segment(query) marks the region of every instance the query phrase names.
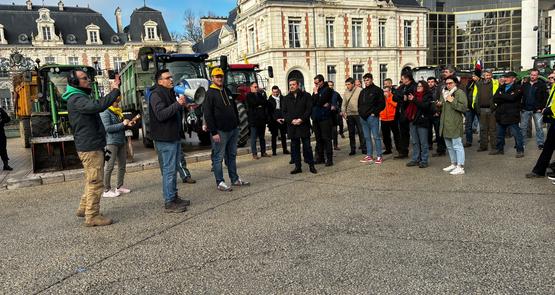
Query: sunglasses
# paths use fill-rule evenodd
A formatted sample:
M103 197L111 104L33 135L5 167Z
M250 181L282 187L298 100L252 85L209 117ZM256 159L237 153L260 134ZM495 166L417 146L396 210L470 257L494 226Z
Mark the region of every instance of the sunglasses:
M549 77L547 78L549 79L555 79L555 76L551 76Z

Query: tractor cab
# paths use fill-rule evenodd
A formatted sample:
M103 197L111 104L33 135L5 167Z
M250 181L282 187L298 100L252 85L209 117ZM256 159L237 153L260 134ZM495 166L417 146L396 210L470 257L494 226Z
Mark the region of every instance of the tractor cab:
M259 85L260 89L266 90L266 80L260 74L263 70L259 68L259 64L229 64L225 72L225 86L231 91L238 102L243 102L246 100L246 96L250 91L250 84L256 81ZM268 69L268 74L270 78L273 78L273 70L271 66Z

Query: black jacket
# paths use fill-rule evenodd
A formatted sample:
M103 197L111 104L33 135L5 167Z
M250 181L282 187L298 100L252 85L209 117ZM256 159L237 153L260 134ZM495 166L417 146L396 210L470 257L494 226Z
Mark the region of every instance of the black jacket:
M149 101L149 115L152 139L156 141L176 141L180 140L180 128L181 130L180 114L183 110L183 107L177 102L175 93L173 89L169 89L162 86L156 85L151 90Z
M268 113L268 102L264 94L260 92L255 93L249 92L246 97L247 105L249 127L263 127L267 124L269 120Z
M76 93L70 96L67 102L68 115L70 124L73 130L74 140L77 152L85 152L103 150L106 145L106 132L100 116L100 113L110 107L120 94L119 89L114 89L106 96L97 100L93 99L88 95Z
M426 92L423 97L422 102L418 102L416 97L414 97L413 101L409 101L409 104L414 103L417 108L416 115L413 124L419 127L428 128L430 127L432 117L434 108L432 106L433 95L432 92Z
M385 109L385 99L383 90L379 87L373 84L372 85L363 89L359 97L358 104L358 111L361 118L365 120L372 114L379 118L380 112Z
M521 101L522 97L522 90L520 86L515 83L506 91L506 85L501 85L495 94L493 98L493 102L495 103L495 116L497 122L504 125L517 124L520 122Z
M285 121L288 125L288 133L291 138L303 138L310 137L311 131L310 118L312 111L313 104L311 95L309 93L299 90L297 96L291 93L284 97L282 105L283 109L283 113ZM301 125L292 125L292 120L301 118L303 122Z
M238 128L239 122L239 117L236 103L232 96L230 91L226 88L220 89L212 84L206 93L205 99L202 105L204 117L209 131L212 135L216 135L220 131L228 132Z
M313 121L323 121L331 119L331 111L332 99L334 91L328 86L325 82L323 87L318 89L318 92L312 95L313 106L312 117ZM326 108L324 106L327 104Z
M268 126L271 132L274 132L278 130L278 128L282 127L283 125L277 122L277 119L282 119L284 118L282 108L283 110L283 102L284 98L281 94L280 96L279 103L279 109L277 103L277 102L271 94L268 99L267 107L268 119L269 121Z
M406 95L413 94L417 91L416 90L417 83L413 81L411 84L407 85L402 85L397 88L393 93L394 94L393 99L394 101L398 103L397 108L397 119L401 122L407 122L407 120L406 116L404 116L405 111L408 104L404 99L405 94Z
M5 133L4 126L11 120L9 116L4 110L3 108L0 108L0 137L5 137Z
M522 84L522 95L523 93L522 105L523 109L529 111L534 111L541 110L545 107L547 100L548 95L547 86L543 80L540 79L532 85L530 82Z

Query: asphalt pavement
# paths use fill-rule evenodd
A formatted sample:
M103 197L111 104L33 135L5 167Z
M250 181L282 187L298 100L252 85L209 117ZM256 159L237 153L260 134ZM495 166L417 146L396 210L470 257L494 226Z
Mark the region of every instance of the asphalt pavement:
M467 148L466 176L451 176L440 169L450 164L447 157L431 158L430 168L405 168L406 160L393 160L389 155L381 166L360 164L361 155L349 157L345 148L337 154L334 167L317 166L319 173L313 176L304 165L302 174L290 175L289 156L283 155L253 161L249 155L238 158L239 175L253 184L227 193L216 191L209 161L189 166L198 184L179 184L179 195L192 200L192 206L183 214L163 214L160 174L157 169L128 174L125 182L134 192L119 198L101 200L102 213L115 219L116 223L108 227L85 228L82 220L74 215L83 187L82 182L71 182L12 191L0 191L0 294L322 294L555 294L555 185L546 179L525 179L540 152L529 147L524 158L516 160L514 150L507 150L505 156L491 156L476 152L477 147Z

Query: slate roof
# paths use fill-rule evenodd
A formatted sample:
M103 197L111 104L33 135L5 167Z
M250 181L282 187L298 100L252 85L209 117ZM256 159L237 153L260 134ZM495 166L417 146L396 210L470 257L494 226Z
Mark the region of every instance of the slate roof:
M172 41L171 36L169 32L161 12L152 8L144 6L138 9L134 10L131 16L130 24L124 29L125 33L129 34L131 42L142 42L141 36L144 35L144 23L150 20L155 21L158 25L157 30L162 40L167 42Z
M55 22L55 32L56 36L62 35L64 44L71 45L85 45L87 38L86 26L92 23L100 27L100 37L104 45L119 45L125 43L125 38L119 38L118 42L112 42L112 38L117 35L116 33L101 14L89 8L65 6L63 11L59 11L58 6L42 6L34 5L30 11L25 5L0 5L0 22L4 27L4 34L9 45L31 45L31 35L38 36L36 21L39 17L38 9L45 8L50 9L50 16ZM20 35L25 35L29 41L28 43L20 43ZM74 41L70 41L70 34L76 37Z

